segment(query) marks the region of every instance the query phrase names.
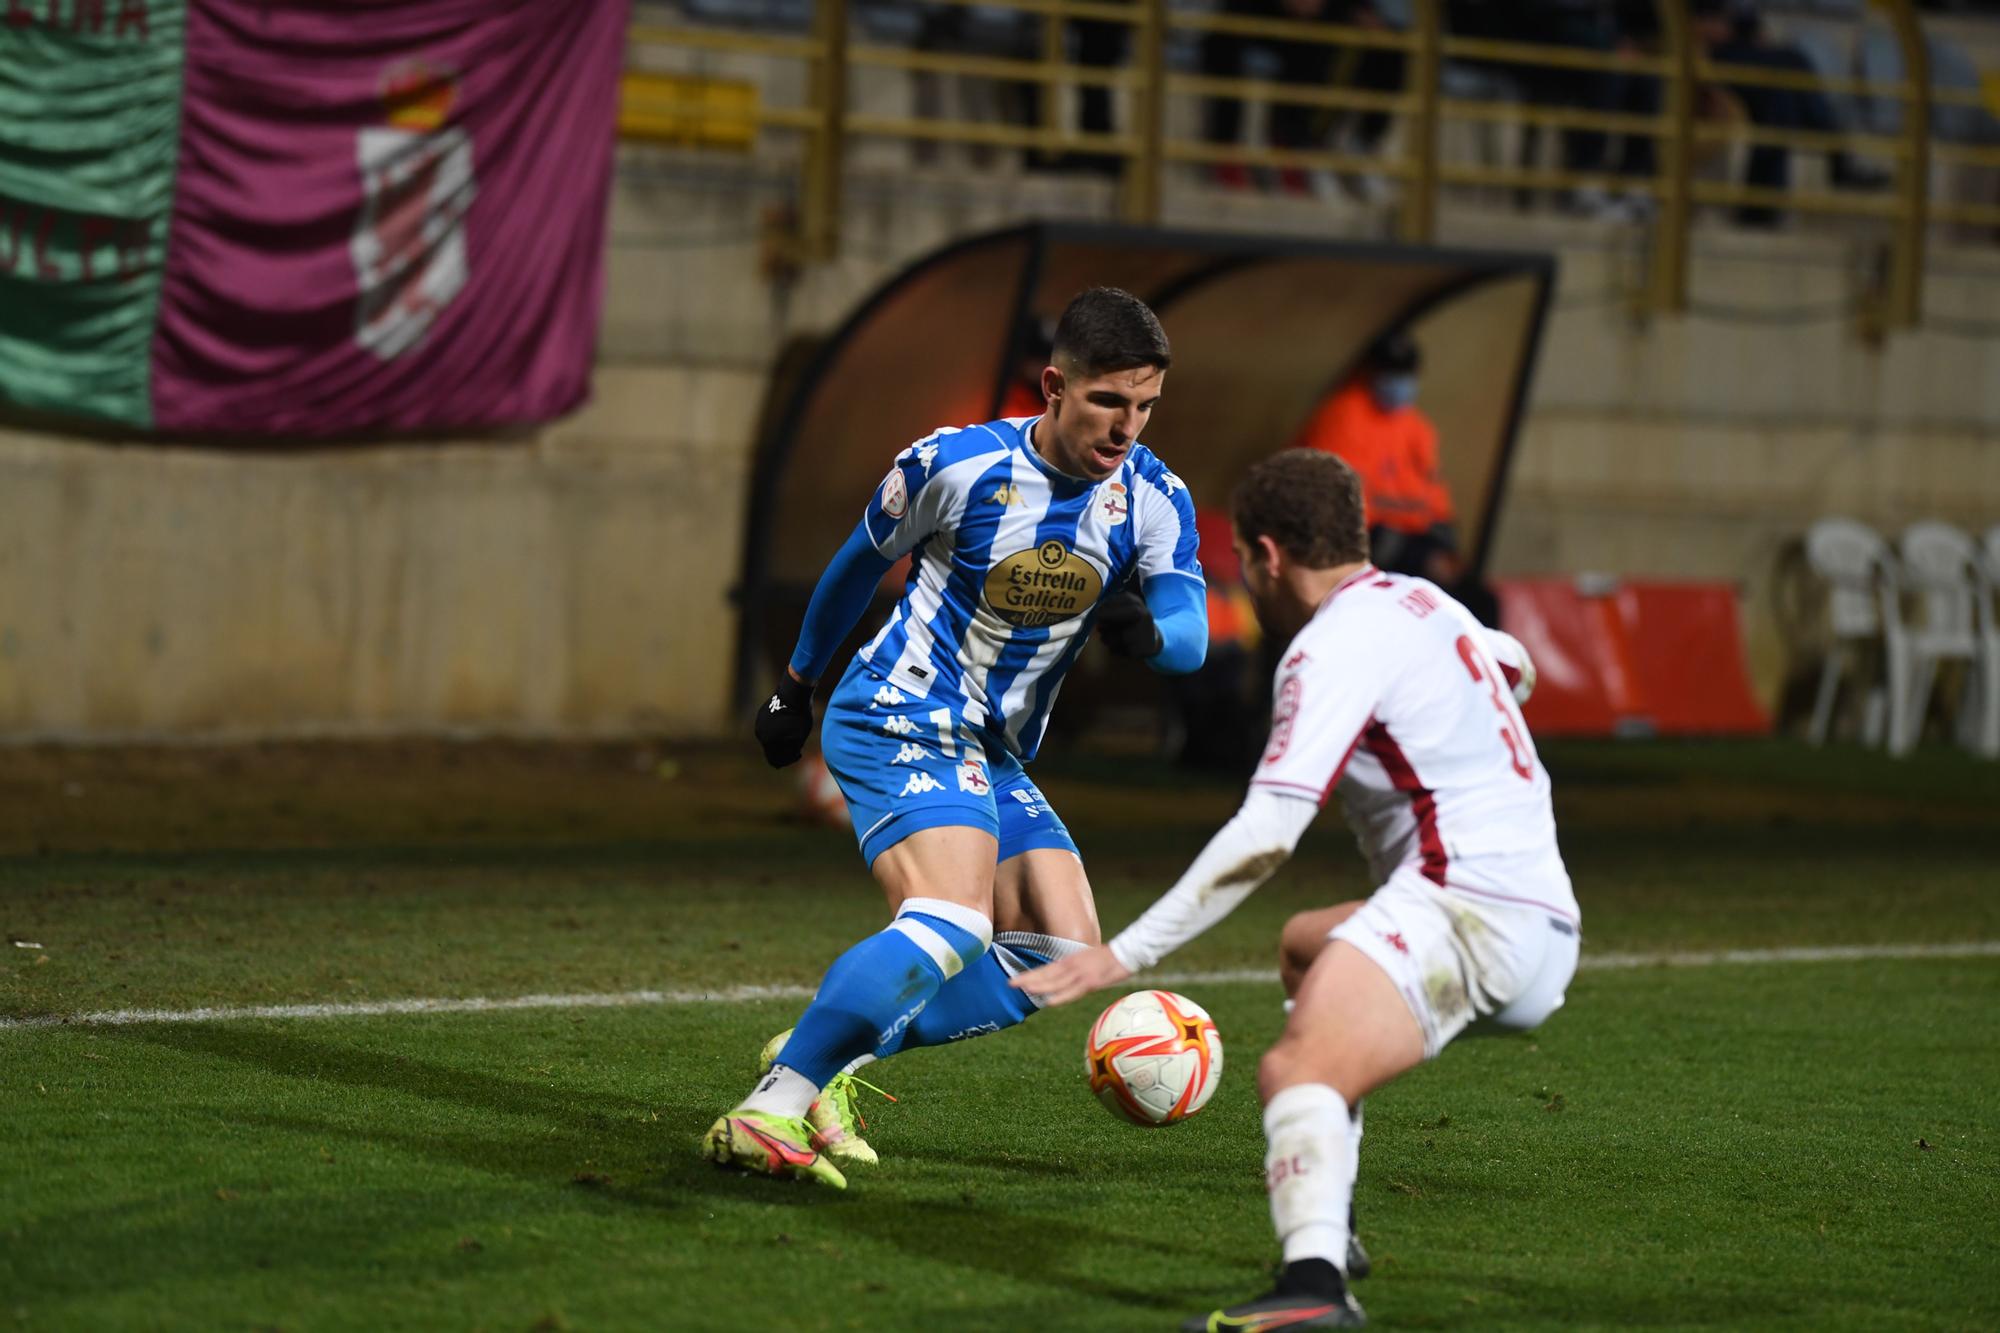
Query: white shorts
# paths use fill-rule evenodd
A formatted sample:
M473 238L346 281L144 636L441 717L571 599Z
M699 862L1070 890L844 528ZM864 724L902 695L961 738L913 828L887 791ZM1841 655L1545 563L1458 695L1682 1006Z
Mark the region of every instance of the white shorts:
M1500 902L1439 887L1414 870L1399 870L1328 938L1349 942L1384 969L1396 984L1423 1029L1426 1059L1434 1058L1449 1041L1470 1028L1475 1034L1530 1031L1561 1007L1578 962L1581 935L1573 921L1553 910L1527 903Z

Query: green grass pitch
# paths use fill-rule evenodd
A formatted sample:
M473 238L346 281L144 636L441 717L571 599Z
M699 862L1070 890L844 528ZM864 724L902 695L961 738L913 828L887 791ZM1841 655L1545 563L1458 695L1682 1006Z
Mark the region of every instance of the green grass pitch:
M1096 1003L1045 1014L1005 1035L888 1061L875 1077L902 1100L869 1111L884 1163L842 1193L723 1174L694 1157L700 1131L748 1087L758 1046L800 1007L779 1001L0 1029L0 1329L1163 1329L1198 1308L1260 1291L1273 1253L1263 1192L1253 1062L1282 1022L1274 982L1184 985L1219 1021L1229 1065L1212 1106L1186 1125L1144 1132L1111 1119L1086 1093L1080 1047ZM1466 1042L1369 1102L1358 1214L1378 1271L1356 1290L1380 1328L2000 1328L2000 956L1600 969L1580 974L1563 1012L1528 1038ZM829 959L882 916L848 837L786 819L792 786L737 751L485 747L280 746L246 751L0 751L0 1020L130 1009L811 984ZM1546 746L1585 922L1585 955L1824 945L1983 943L2000 940L2000 771L1940 751L1912 763L1771 745ZM1143 909L1234 807L1236 789L1112 759L1049 763L1046 787L1084 847L1109 929ZM1366 892L1347 834L1330 813L1279 878L1169 966L1179 971L1269 967L1277 925L1293 910Z

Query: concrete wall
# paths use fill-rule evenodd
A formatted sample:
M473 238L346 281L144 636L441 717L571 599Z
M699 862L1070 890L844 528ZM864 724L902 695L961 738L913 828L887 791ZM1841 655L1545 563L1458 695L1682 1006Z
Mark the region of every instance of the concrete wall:
M514 439L261 454L108 444L0 427L0 736L19 739L463 730L525 734L711 734L726 727L734 623L727 593L737 574L748 455L772 360L787 337L831 329L885 276L951 236L1027 216L1108 216L1110 188L1097 180L1026 178L1007 155L973 172L952 155L934 170L864 161L849 189L843 258L799 275L766 272L761 233L796 188L785 163L626 151L612 213L609 294L595 402L568 420ZM1694 265L1699 314L1640 327L1625 313L1642 269L1635 231L1463 209L1448 214L1446 240L1561 249L1563 283L1499 535L1499 572L1600 571L1735 579L1747 588L1760 680L1774 685L1781 664L1763 599L1778 547L1818 514L1839 510L1892 527L1920 516L2000 522L2000 343L1926 332L1872 347L1831 310L1853 299L1859 248L1839 235L1756 237L1702 231ZM1185 180L1170 195L1170 222L1351 237L1386 234L1382 212L1206 191ZM2000 310L2000 263L1945 253L1930 286L1931 309L1971 320Z

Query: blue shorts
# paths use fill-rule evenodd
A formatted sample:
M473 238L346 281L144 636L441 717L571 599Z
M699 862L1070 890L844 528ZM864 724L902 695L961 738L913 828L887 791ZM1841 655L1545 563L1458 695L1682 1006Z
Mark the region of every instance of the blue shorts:
M999 742L964 724L955 711L930 701L910 698L856 662L851 665L832 695L822 726L822 750L827 765L842 791L865 861L871 864L882 852L921 829L944 826L974 827L994 835L999 843L996 861L1004 861L1030 850L1049 848L1078 852L1069 832L1020 764Z

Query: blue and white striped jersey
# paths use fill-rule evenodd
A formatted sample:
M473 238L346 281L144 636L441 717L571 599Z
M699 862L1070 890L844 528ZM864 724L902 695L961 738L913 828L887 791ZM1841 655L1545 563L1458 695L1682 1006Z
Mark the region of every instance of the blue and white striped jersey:
M913 552L909 589L888 621L857 658L903 694L950 705L966 724L992 734L1022 760L1034 757L1064 675L1083 648L1101 595L1136 583L1142 592L1155 579L1190 580L1197 599L1203 588L1193 505L1184 484L1145 446L1135 441L1117 473L1096 484L1067 477L1045 464L1027 440L1035 416L939 430L905 450L873 496L863 518L866 531L880 555L892 559Z

